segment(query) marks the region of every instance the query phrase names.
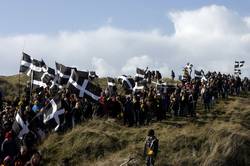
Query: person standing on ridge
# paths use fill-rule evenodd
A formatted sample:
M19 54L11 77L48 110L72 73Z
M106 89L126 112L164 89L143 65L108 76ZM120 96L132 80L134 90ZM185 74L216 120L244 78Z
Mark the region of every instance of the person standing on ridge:
M144 155L146 158L146 166L154 166L155 161L158 151L159 141L155 136L154 130L152 129L150 129L148 133L148 136L145 143L144 150Z

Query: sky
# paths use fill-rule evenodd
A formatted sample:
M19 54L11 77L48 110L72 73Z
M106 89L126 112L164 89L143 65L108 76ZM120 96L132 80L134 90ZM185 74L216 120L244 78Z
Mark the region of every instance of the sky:
M91 0L76 0L72 1L60 0L45 0L41 1L25 0L12 0L6 1L0 0L0 75L10 75L18 73L22 50L37 59L43 59L49 66L54 67L55 60L67 66L74 66L82 70L94 70L101 76L117 76L123 74L129 74L134 75L136 67L144 68L147 66L153 70L160 70L164 76L169 77L172 69L179 75L187 62L193 63L195 69L214 70L229 73L233 73L234 60L245 60L246 62L242 70L243 76L250 76L250 1L244 0L195 0L183 1L177 0L173 1L159 0L155 1L143 0L107 0L103 1Z

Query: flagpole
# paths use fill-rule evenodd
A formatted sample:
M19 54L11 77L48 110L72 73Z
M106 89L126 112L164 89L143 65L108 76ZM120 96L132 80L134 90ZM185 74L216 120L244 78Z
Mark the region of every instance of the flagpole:
M19 68L18 81L18 90L19 88L18 93L19 99L20 101L21 93L21 84L20 77L21 71L20 73L20 68ZM21 65L22 60L21 58L20 63ZM22 52L23 54L23 51ZM23 55L22 54L22 56L23 56Z
M20 78L20 71L19 69L18 80L18 90L19 88L18 93L19 99L20 101L21 93L21 85L20 81L21 83Z
M33 79L33 70L31 70L30 83L30 103L29 104L31 105L32 96L32 92L33 86L32 88L33 83L32 85Z

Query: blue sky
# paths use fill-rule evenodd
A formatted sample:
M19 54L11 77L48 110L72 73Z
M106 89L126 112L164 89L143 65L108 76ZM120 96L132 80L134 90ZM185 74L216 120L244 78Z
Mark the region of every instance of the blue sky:
M87 1L81 0L42 0L38 1L34 0L10 0L6 1L0 0L0 51L1 65L0 75L9 75L18 73L21 56L21 52L24 51L37 59L44 59L49 66L54 67L54 62L56 61L67 66L74 66L78 67L82 70L94 70L101 76L116 76L122 74L129 74L134 75L136 66L143 68L147 66L153 70L160 70L164 76L169 76L172 69L179 75L187 62L193 63L195 69L212 70L233 73L234 60L245 60L246 64L242 70L243 76L250 76L250 1L248 0L177 0L173 1L167 0L91 0Z
M174 30L171 22L167 15L168 11L181 10L192 10L204 6L213 4L222 5L233 10L238 12L241 16L250 15L250 1L246 0L176 0L172 1L166 0L159 0L155 1L151 0L85 0L42 0L38 1L34 0L13 0L3 1L0 1L0 21L1 19L0 35L8 35L28 33L57 33L58 31L65 30L70 31L95 29L107 24L111 24L113 26L130 30L134 30L138 31L143 30L149 30L156 28L166 33L170 33Z

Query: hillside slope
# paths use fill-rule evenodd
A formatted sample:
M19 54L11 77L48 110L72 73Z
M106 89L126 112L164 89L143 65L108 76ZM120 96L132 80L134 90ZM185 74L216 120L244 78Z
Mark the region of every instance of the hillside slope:
M19 96L19 92L21 95L23 92L24 87L29 78L25 75L20 75L20 78L19 75L14 75L12 76L0 76L0 89L2 92L6 100L7 99L13 99L15 97ZM20 92L19 90L20 87ZM20 81L20 85L19 83Z
M173 165L198 165L211 166L222 165L228 166L233 165L250 165L250 102L249 97L232 97L228 100L219 102L211 112L205 112L200 109L198 117L195 121L188 118L169 118L165 121L154 123L144 127L132 128L124 127L114 120L110 119L94 119L81 124L71 131L63 135L51 134L40 147L44 158L44 164L49 165L61 165L63 162L69 165L79 165L86 166L93 165L102 166L119 165L131 159L127 165L136 165L140 166L144 164L142 153L146 134L148 129L152 128L156 130L156 135L159 139L159 153L157 158L156 165L162 166Z

